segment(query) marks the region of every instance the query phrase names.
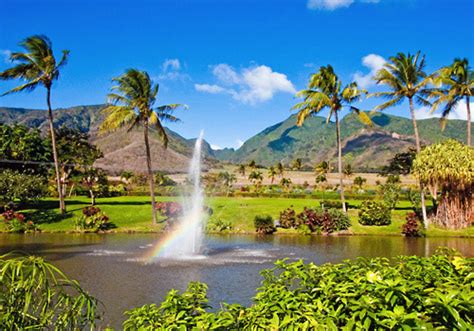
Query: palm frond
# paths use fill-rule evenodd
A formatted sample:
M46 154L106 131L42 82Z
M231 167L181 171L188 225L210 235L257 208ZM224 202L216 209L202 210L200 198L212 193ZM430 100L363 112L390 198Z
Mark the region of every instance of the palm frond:
M1 96L4 96L9 94L23 91L30 92L32 91L41 84L41 81L38 79L34 79L36 80L31 81L19 86L12 89L2 94Z
M367 113L355 107L351 106L350 109L352 112L356 113L360 122L370 127L373 127L373 123L371 119Z
M114 131L122 127L138 121L140 118L138 114L131 108L124 106L110 105L101 111L105 116L105 118L101 125L99 129L102 134L109 131Z

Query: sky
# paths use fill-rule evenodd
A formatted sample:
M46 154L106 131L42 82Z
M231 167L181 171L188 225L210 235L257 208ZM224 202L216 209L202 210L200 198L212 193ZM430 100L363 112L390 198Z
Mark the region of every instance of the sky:
M371 79L372 74L390 57L399 52L422 52L426 57L429 72L451 63L455 57L466 57L474 64L474 1L470 0L136 0L132 1L118 0L0 0L0 70L5 70L11 65L8 60L9 52L22 50L17 44L26 37L35 34L45 34L52 40L58 58L62 49L70 49L70 58L53 90L52 101L54 108L104 103L111 86L111 78L118 76L128 68L145 69L160 86L157 104L180 103L188 105L189 109L175 111L181 122L165 124L186 138L196 137L202 129L213 148L238 147L247 139L268 127L292 115L290 108L296 103L295 92L305 88L309 78L320 66L331 64L345 84L354 80L370 91L380 90ZM40 88L32 92L0 97L0 106L45 109L45 90ZM381 100L371 99L360 102L359 108L369 110ZM387 113L408 116L407 105L403 104ZM0 94L15 86L19 83L0 81ZM421 118L432 116L427 108L418 106L417 115ZM463 118L465 105L460 105L452 118Z

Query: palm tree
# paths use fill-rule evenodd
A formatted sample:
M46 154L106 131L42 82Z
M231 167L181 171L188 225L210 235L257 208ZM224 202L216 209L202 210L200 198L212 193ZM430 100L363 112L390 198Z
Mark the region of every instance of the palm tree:
M149 142L149 129L153 127L157 129L158 134L166 149L168 142L168 138L161 121L167 121L176 122L180 120L171 114L180 104L172 104L154 107L159 89L159 84L154 84L147 72L134 69L129 69L122 75L111 80L118 85L112 87L113 92L108 94L108 99L110 103L103 111L105 118L100 128L101 133L115 130L128 125L128 131L141 124L144 130L144 139L146 151L146 160L149 180L153 221L153 225L157 224L155 204L154 179L151 161L151 156Z
M287 178L283 177L280 181L280 185L288 192L290 187L292 183L291 179L289 178Z
M262 173L260 171L256 171L254 170L249 174L248 179L255 185L256 189L257 191L263 179Z
M246 168L245 164L240 164L238 168L238 172L243 176L245 176L246 172Z
M302 126L305 120L312 115L317 114L328 108L327 124L334 115L336 128L338 159L338 168L340 183L340 194L344 212L346 212L343 179L341 135L339 117L339 113L346 105L352 111L359 115L359 119L364 123L368 125L373 125L367 114L352 106L351 103L360 99L362 95L368 93L364 90L359 88L355 82L350 83L346 87L342 88L342 82L335 73L331 65L320 67L319 71L311 76L308 88L297 93L296 95L305 99L292 108L298 110L297 123L298 126Z
M275 166L277 172L280 177L283 177L284 173L284 169L285 171L283 164L280 162L278 162Z
M447 119L451 111L464 99L466 103L467 111L467 137L466 142L469 147L471 144L471 124L470 101L470 97L474 95L474 71L470 69L468 60L466 58L462 59L456 58L452 64L439 70L437 80L437 81L445 87L433 89L431 96L436 98L432 108L433 112L441 104L445 104L442 114L442 128L444 129Z
M390 107L401 104L407 98L409 102L409 107L415 135L417 153L419 154L421 150L421 146L415 113L414 102L426 106L431 106L431 103L424 98L429 94L431 90L427 87L432 81L432 76L428 76L424 71L425 63L425 57L420 55L419 51L415 55L399 53L396 56L390 57L389 61L376 73L374 78L377 84L387 85L388 91L372 93L371 96L383 97L389 100L375 107L373 111L384 110ZM424 224L427 228L427 218L423 186L420 182L422 211Z
M61 187L60 175L55 133L53 123L53 116L51 102L51 91L53 82L59 78L60 70L67 62L69 51L63 49L61 60L57 62L52 49L52 43L46 36L40 35L35 35L27 38L19 44L27 52L15 52L10 55L10 59L14 64L14 66L0 73L0 79L4 80L15 79L23 79L25 83L6 92L2 96L12 93L25 91L28 92L32 91L42 84L46 89L46 98L48 110L48 118L51 140L57 187L59 199L59 205L61 213L66 213L64 197Z
M273 184L276 176L277 174L277 172L275 168L276 167L270 166L268 170L268 178L272 179L271 180L271 184Z

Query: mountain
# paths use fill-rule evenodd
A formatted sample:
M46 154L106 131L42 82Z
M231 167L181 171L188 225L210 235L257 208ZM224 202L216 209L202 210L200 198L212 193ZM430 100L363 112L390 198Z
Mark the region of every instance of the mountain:
M335 123L331 122L326 124L326 118L315 116L307 119L302 127L296 127L296 115L292 115L284 121L269 127L249 139L236 151L218 159L230 161L236 163L246 163L253 159L259 164L268 166L280 161L289 165L295 158L301 158L304 164L311 166L320 161L325 160L336 161L336 142ZM351 114L344 117L341 123L341 135L344 154L351 159L352 166L359 170L375 170L384 165L395 153L407 150L410 147L415 145L412 121L406 118L380 113L371 115L374 126L369 128L360 123L356 116ZM444 131L440 131L439 120L433 119L418 120L418 125L423 144L438 142L448 138L454 138L465 142L466 121L454 120L449 121Z
M89 133L92 143L98 146L105 156L96 162L96 166L103 168L112 174L118 174L124 170L131 170L137 172L146 172L146 160L143 133L142 129L135 129L128 133L125 128L109 134L99 135L98 129L102 120L101 111L106 105L89 105L54 110L54 123L56 127L65 126ZM168 149L164 149L157 133L151 130L150 139L150 146L153 159L152 165L154 169L171 173L187 171L188 166L196 139L187 139L172 130L165 128L169 138ZM7 124L17 123L32 127L38 128L46 133L48 129L47 114L46 110L0 107L0 122ZM203 153L205 157L205 167L210 166L216 162L213 151L208 143L203 141Z

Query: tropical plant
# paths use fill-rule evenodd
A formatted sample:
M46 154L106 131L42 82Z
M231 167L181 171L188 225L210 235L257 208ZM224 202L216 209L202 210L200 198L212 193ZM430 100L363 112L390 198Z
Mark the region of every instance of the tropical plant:
M436 81L442 85L442 87L433 89L430 95L436 99L433 103L432 111L435 111L442 103L444 105L441 122L443 130L450 112L455 108L464 100L466 105L467 119L467 136L466 141L467 145L471 146L471 122L470 99L474 94L474 71L469 67L469 63L467 58L462 59L456 58L451 65L443 68L439 70Z
M293 162L291 168L294 170L300 170L302 167L302 160L300 158L296 158Z
M112 86L112 91L117 91L108 94L108 99L110 103L103 111L105 118L100 127L101 132L113 131L125 126L127 126L129 131L135 127L142 125L143 127L147 166L151 200L153 225L157 225L157 218L155 206L155 188L149 140L149 131L151 127L155 127L166 149L168 142L168 136L161 122L164 121L177 122L179 119L172 115L172 111L179 107L179 104L171 104L154 107L157 97L159 89L159 84L154 84L147 72L134 69L129 69L122 75L111 80L118 85Z
M359 223L363 225L376 226L380 226L387 225L391 224L391 210L384 202L378 201L367 200L362 203L359 210Z
M77 230L88 232L93 232L104 231L117 227L109 221L109 217L98 207L92 205L83 208L82 212L82 216L75 221L75 225Z
M383 167L380 173L385 176L390 175L408 175L411 171L412 163L416 156L416 150L411 148L405 152L396 153L393 158L389 160L389 164Z
M346 213L343 212L338 209L314 209L305 207L303 211L297 215L297 219L296 224L305 226L312 232L324 233L328 234L336 231L345 230L349 228L351 224L349 218Z
M350 164L346 164L344 167L344 171L343 171L345 176L349 178L354 174L352 167L352 165Z
M222 182L222 186L223 185L227 196L229 196L232 191L233 184L237 181L237 179L235 175L230 173L226 171L222 172L221 171L218 175L218 179Z
M419 237L423 235L423 232L421 226L420 226L418 217L416 213L412 212L407 214L406 218L406 222L402 225L402 230L401 232L404 236L409 237Z
M360 176L356 176L353 181L353 185L357 186L359 190L362 190L363 185L367 182L367 179Z
M326 109L330 110L327 117L327 124L334 115L336 127L338 162L338 167L340 186L340 193L342 202L345 202L344 192L342 154L341 135L339 116L339 112L346 106L352 111L359 115L359 119L364 123L368 125L372 125L370 118L367 114L352 106L352 103L359 100L366 91L358 87L356 82L352 82L342 89L342 82L333 70L332 66L320 67L318 72L312 75L307 89L298 92L297 96L305 99L291 108L298 111L297 122L297 126L302 126L305 120L312 115L317 114Z
M233 229L233 225L231 221L227 220L217 219L210 219L206 224L206 232L223 232L230 231Z
M275 168L276 167L270 166L268 169L268 177L271 181L271 184L273 184L278 173L277 172Z
M255 160L250 160L248 164L248 167L252 169L255 169L257 167L256 162Z
M292 228L297 228L298 226L296 220L296 213L294 209L292 208L288 208L280 212L279 217L279 226L285 229Z
M16 256L12 254L0 255L0 300L1 304L0 323L0 330L76 330L94 329L96 322L100 317L97 310L97 300L82 289L77 281L71 280L56 267L39 257L29 256Z
M80 175L82 185L84 185L88 192L91 199L91 205L94 206L96 202L96 196L108 196L108 180L105 171L99 168L95 168L91 166L83 169Z
M456 229L468 227L471 223L472 219L472 196L474 189L474 149L455 140L447 140L443 142L426 147L416 158L413 165L413 174L423 183L428 186L433 197L438 197L438 206L434 220L437 224L450 229Z
M4 213L0 215L3 217L3 221L6 227L8 232L13 233L23 233L34 232L39 231L38 227L34 223L32 220L27 220L24 214L17 212L15 212L13 208L8 208Z
M254 225L257 233L262 234L271 234L275 232L276 230L273 219L271 216L267 215L262 216L260 215L256 215L254 219Z
M0 201L4 203L20 201L19 202L33 202L38 200L46 195L46 189L45 180L42 176L27 173L23 173L15 170L7 169L0 171Z
M16 65L0 73L0 79L4 80L13 79L20 79L27 82L3 94L4 95L17 92L25 91L29 92L41 85L45 87L47 92L46 98L48 110L49 129L51 137L51 144L55 169L56 181L59 198L59 205L61 213L66 213L66 208L64 198L61 188L59 165L53 121L53 115L51 103L51 90L54 82L59 78L60 70L67 62L69 51L63 49L61 60L57 62L52 49L52 43L46 36L40 35L35 35L27 38L19 44L27 51L25 52L12 52L9 59Z
M280 181L279 185L280 184L286 191L289 191L291 186L292 182L290 178L287 178L283 177Z
M391 107L399 105L406 99L408 99L415 137L417 155L421 150L421 145L417 122L414 107L414 102L424 106L431 106L431 104L426 98L430 93L429 83L432 83L432 75L427 75L424 70L425 66L425 56L421 56L419 51L415 55L399 53L395 56L390 57L389 61L376 73L374 79L378 85L387 85L388 91L376 92L371 94L371 96L382 97L389 100L375 107L373 111L384 110ZM427 229L428 224L423 186L420 182L421 204L424 224Z
M243 176L245 176L246 172L246 168L245 164L240 164L238 168L238 173L242 175Z
M248 178L255 186L257 188L260 186L263 180L263 177L261 172L260 171L256 171L254 170L249 174Z
M280 177L283 177L285 169L284 168L284 164L283 166L282 162L278 162L275 166L275 168L277 172Z
M392 210L394 210L400 199L401 195L401 187L399 184L395 183L387 182L387 183L380 185L378 190L379 195L388 207Z

